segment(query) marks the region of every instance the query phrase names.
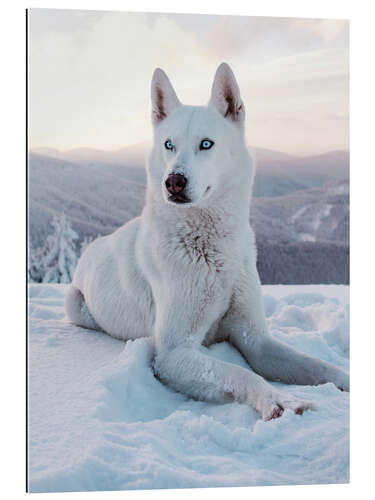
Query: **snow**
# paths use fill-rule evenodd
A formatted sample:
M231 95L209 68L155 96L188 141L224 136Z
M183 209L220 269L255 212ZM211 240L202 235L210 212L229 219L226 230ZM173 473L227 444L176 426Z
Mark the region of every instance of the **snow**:
M326 205L317 209L314 205L310 205L304 206L300 209L293 215L290 217L290 221L294 223L304 215L311 208L310 218L312 218L307 225L309 226L312 231L311 233L301 232L299 235L299 239L302 241L317 241L317 233L326 218L330 216L333 206L332 204L326 204Z
M316 241L316 237L315 236L308 233L301 233L300 236L300 240L303 241L307 241L314 242Z
M314 219L311 224L312 227L315 232L317 231L322 223L323 219L329 216L332 208L332 205L327 204L322 210L321 210L317 212Z
M295 213L290 217L290 221L293 223L303 215L309 207L309 205L307 206L303 206Z
M30 284L29 292L29 491L34 492L265 485L335 483L344 483L349 481L349 395L339 391L332 383L315 387L274 385L303 399L309 399L316 403L317 409L300 416L288 411L279 419L264 423L254 409L241 404L231 403L220 405L194 401L162 384L154 377L150 366L153 353L150 339L139 339L125 344L102 333L83 329L70 324L64 316L63 300L68 286L53 284ZM263 287L265 307L269 328L276 337L306 353L317 356L349 371L349 288L342 285L270 285ZM246 366L240 354L225 342L211 347L212 356Z

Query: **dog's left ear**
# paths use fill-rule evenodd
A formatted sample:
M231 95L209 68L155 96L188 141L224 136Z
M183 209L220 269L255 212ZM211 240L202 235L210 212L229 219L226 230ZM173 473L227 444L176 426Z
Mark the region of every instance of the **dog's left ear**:
M165 119L172 110L177 106L181 104L165 72L158 67L154 72L151 85L152 115L152 120L155 125Z
M222 63L217 69L214 80L209 105L215 106L224 117L231 120L235 124L241 126L243 125L245 118L245 109L240 95L240 91L232 70L227 63Z

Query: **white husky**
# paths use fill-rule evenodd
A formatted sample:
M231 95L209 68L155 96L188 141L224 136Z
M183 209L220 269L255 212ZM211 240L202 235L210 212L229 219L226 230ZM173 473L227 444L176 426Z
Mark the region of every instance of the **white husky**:
M154 128L154 145L149 157L147 199L142 215L119 229L111 235L97 239L87 248L79 262L66 301L67 316L77 325L102 330L114 337L125 340L148 336L153 338L155 349L154 371L159 378L177 390L198 399L215 402L237 401L254 406L265 420L279 417L286 407L300 414L314 405L277 390L263 378L290 384L317 384L332 382L342 390L349 390L348 375L330 364L299 353L271 337L266 326L260 283L256 267L256 254L254 236L249 224L249 211L253 166L244 139L245 110L235 78L229 66L223 62L216 73L208 106L185 106L180 103L165 73L159 69L155 70L152 82L152 117ZM254 371L207 356L207 345L228 339L242 354Z

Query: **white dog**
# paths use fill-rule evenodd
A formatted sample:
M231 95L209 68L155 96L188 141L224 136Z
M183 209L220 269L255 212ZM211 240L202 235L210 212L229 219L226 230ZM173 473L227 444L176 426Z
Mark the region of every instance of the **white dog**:
M79 262L66 301L66 314L76 325L102 330L114 337L125 340L148 336L153 338L155 349L154 371L159 378L175 389L197 399L215 402L237 401L253 406L265 420L279 417L286 407L300 414L314 405L278 391L263 378L290 384L316 385L332 381L341 390L349 390L349 375L329 364L300 353L274 339L267 331L259 278L257 273L254 235L249 225L249 212L253 167L244 139L245 110L235 78L229 66L223 62L216 73L208 106L187 106L180 103L165 73L159 69L155 70L152 81L152 119L154 127L154 145L149 157L147 199L142 215L108 236L97 239L87 248ZM207 345L226 339L240 351L254 371L207 356Z

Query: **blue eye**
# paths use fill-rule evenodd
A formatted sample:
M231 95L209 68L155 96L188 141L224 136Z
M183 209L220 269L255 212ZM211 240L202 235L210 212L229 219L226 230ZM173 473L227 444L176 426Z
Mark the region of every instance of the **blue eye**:
M174 147L171 141L170 140L166 140L168 141L165 141L164 145L167 150L173 150Z
M211 149L215 142L209 139L203 139L200 144L200 150L206 150Z

